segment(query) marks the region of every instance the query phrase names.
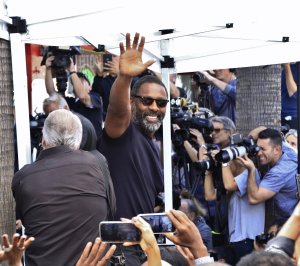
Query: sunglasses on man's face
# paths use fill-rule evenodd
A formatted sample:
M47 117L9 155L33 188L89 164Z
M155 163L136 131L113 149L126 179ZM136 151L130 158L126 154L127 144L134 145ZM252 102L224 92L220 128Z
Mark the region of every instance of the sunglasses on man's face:
M139 99L144 106L148 106L152 105L155 100L157 106L161 108L166 107L166 106L169 101L170 100L164 99L155 99L151 97L146 96L132 95L132 97L137 98Z

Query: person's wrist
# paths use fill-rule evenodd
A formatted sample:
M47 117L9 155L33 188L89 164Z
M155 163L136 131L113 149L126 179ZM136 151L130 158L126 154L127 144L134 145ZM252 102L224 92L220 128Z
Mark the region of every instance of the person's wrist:
M70 71L69 73L69 77L73 75L74 74L76 74L76 71Z
M214 259L213 258L209 256L205 256L205 257L195 259L194 262L194 263L196 266L208 263L214 262Z
M229 162L225 163L222 163L222 168L228 167L230 164Z
M210 255L209 254L207 250L207 248L203 243L202 241L202 243L198 243L198 244L190 248L190 250L196 260L197 259L203 257Z

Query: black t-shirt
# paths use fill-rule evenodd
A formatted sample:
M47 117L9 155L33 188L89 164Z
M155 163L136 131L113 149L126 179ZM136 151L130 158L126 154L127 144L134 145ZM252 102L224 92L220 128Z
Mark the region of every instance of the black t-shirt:
M93 91L97 92L102 98L103 104L103 120L105 120L106 115L109 102L109 99L111 88L116 78L110 75L105 77L101 77L97 75L96 75L93 82L92 87Z
M158 193L163 191L163 174L160 159L160 154L153 140L142 134L140 130L132 122L129 127L120 138L114 139L108 137L104 128L100 148L100 152L107 158L111 175L113 182L116 196L117 208L115 219L117 220L121 217L127 218L131 218L141 213L151 213L154 211L155 199Z

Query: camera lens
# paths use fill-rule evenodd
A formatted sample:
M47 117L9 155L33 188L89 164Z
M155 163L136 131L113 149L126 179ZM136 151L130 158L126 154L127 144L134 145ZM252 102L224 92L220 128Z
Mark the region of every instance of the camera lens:
M238 157L245 155L247 152L246 148L242 146L237 146L235 147L229 147L222 150L218 153L215 157L217 161L222 163L226 163Z
M209 160L201 160L194 163L196 169L201 170L199 171L211 170L213 167L213 165L211 161Z

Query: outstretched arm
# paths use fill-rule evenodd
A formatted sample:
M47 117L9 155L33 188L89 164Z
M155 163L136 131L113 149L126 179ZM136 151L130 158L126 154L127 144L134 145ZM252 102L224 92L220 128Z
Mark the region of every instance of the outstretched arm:
M285 73L286 83L288 93L289 97L290 97L296 93L297 91L297 85L293 77L293 76L290 65L291 64L287 63L283 65Z
M54 61L54 56L49 56L46 60L46 64L45 62L46 67L45 80L45 84L46 90L49 96L54 95L52 94L56 93L54 84L53 82L52 69L51 67L53 59Z
M150 60L145 63L142 62L142 54L144 46L145 40L144 36L140 38L139 33L136 33L133 41L132 46L130 40L130 35L128 32L126 35L126 49L124 48L124 44L120 43L119 73L113 85L110 93L109 104L106 117L105 126L106 133L112 138L116 138L122 135L129 125L131 118L130 93L130 85L133 77L138 75L155 62L154 60Z
M91 97L90 96L87 89L84 86L82 82L78 76L76 72L75 66L73 61L71 57L70 60L70 65L67 70L70 74L70 78L72 82L75 95L75 96L79 98L81 102L83 102L86 107L92 107Z

